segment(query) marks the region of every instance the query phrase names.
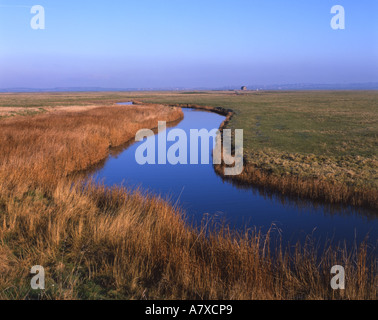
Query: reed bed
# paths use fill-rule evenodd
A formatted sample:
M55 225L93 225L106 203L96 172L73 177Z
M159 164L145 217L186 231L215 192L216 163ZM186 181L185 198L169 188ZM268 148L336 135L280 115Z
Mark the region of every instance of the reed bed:
M75 172L89 168L107 157L109 153L109 148L118 146L134 138L137 131L143 128L156 128L159 119L169 122L183 118L183 114L180 108L170 108L159 105L151 106L140 106L132 108L128 106L109 106L93 108L91 105L86 112L81 108L77 112L73 107L71 111L57 111L31 117L19 117L1 120L0 133L0 143L2 151L0 157L0 181L6 181L11 188L19 185L21 181L34 185L40 183L53 186L59 178L66 177Z

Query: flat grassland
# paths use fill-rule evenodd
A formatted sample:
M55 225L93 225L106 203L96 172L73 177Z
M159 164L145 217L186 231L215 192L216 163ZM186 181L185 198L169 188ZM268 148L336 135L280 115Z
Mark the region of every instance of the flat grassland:
M133 138L138 129L155 127L158 120L174 121L182 117L182 110L161 105L129 106L113 106L114 102L137 100L165 104L193 104L234 109L234 116L227 125L232 128L244 128L246 159L260 168L270 170L272 175L281 176L291 167L290 175L306 176L319 163L319 176L358 188L376 190L376 144L377 92L245 93L241 95L230 92L187 93L183 92L111 93L0 94L0 145L2 151L0 155L0 299L144 299L148 298L181 299L376 299L378 274L374 256L368 255L364 245L352 250L330 247L320 253L309 243L290 252L279 249L270 253L269 236L255 232L235 233L225 227L208 235L186 224L179 209L162 200L141 192L130 192L123 188L108 188L90 183L82 183L74 174L93 165L108 155L110 146L117 146ZM338 263L346 267L347 290L335 291L330 288L330 268ZM41 264L46 269L46 290L36 291L30 289L30 267ZM329 163L342 173L345 167L356 172L347 179L334 173L329 178L321 169Z

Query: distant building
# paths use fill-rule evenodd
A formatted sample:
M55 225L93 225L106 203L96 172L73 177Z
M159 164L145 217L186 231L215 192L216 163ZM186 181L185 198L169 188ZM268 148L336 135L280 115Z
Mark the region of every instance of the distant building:
M242 86L241 89L242 91L246 91L247 89L247 87L246 86Z

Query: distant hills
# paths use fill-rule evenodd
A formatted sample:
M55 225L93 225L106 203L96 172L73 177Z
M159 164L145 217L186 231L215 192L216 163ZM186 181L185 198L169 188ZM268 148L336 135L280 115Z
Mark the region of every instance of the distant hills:
M300 83L296 84L287 84L265 85L258 86L254 85L247 87L249 90L254 90L258 89L265 90L378 90L378 83L362 83L340 84L305 84Z
M6 93L7 92L21 92L19 93L26 92L90 92L111 91L137 91L141 89L134 88L124 89L118 88L114 88L92 87L67 87L45 88L30 88L24 87L26 88L10 88L0 89L0 92Z
M212 87L174 87L152 88L115 88L93 87L67 87L45 88L6 88L0 89L0 92L4 93L41 92L89 92L112 91L172 91L195 90L240 90L241 86L229 86L210 88ZM253 84L247 85L247 90L326 90L378 90L378 82L374 82L370 83L362 83L340 84L308 84L304 83L290 84L279 84L263 85Z

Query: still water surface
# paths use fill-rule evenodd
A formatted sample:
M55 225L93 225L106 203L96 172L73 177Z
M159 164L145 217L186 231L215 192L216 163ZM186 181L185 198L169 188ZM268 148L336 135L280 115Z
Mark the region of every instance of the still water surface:
M189 222L199 223L207 215L242 230L255 227L265 232L274 224L280 231L283 240L292 242L304 241L306 235L312 234L319 244L324 243L325 239L331 239L335 242L346 241L350 247L355 242L360 243L369 234L369 243L375 244L378 236L378 215L368 210L361 210L357 211L350 208L331 207L308 202L300 202L260 190L252 187L242 188L225 181L216 174L210 161L210 165L138 165L135 159L135 151L142 142L136 142L118 154L110 156L102 168L93 175L95 179L101 181L110 186L123 184L129 188L136 188L140 187L158 195L169 198L172 203L178 203L180 207L184 209ZM188 138L190 129L204 129L211 130L219 127L224 117L214 113L188 109L184 109L184 119L173 127L167 129L167 131L177 128L186 130ZM147 139L158 139L156 135ZM167 148L174 143L168 141ZM274 236L278 237L280 232L276 231Z

